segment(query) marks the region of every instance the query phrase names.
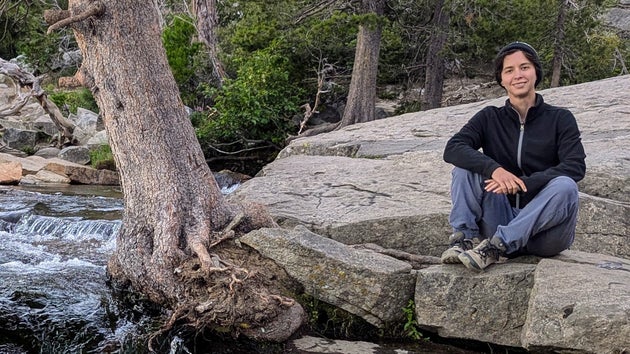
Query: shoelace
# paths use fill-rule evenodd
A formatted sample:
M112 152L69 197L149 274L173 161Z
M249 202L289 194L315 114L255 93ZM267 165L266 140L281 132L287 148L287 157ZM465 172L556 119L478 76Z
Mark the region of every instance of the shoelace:
M486 259L489 255L493 258L498 261L500 256L500 250L492 245L488 244L483 248L478 250L477 253L483 258L481 259Z
M465 240L461 240L460 247L462 247L462 249L467 250L473 249L474 247L473 241L469 239L463 239Z

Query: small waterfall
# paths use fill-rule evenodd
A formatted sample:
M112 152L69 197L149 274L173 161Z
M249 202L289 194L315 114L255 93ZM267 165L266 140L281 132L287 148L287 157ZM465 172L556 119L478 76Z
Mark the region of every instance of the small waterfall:
M14 233L30 238L49 239L64 239L68 241L82 241L86 240L107 241L115 236L121 225L121 221L97 220L86 220L76 217L66 217L66 218L42 216L31 214L21 218L14 228Z
M64 353L103 352L105 347L115 350L120 349L129 336L139 335L139 321L130 321L120 308L106 283L105 265L115 246L115 238L121 226L122 198L106 198L93 195L46 193L0 187L0 353Z
M149 315L150 311L127 308L116 300L106 282L106 263L115 248L116 236L122 225L122 193L90 186L63 186L63 193L19 187L0 187L0 354L49 353L141 353L146 351L145 341L147 328L155 329L154 318ZM172 353L188 351L176 336L170 344ZM240 185L232 181L228 185L221 183L222 193L229 194Z

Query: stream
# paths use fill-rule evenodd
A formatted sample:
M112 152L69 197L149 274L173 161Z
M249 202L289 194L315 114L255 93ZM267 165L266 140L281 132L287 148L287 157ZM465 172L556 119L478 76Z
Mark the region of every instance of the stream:
M120 191L108 187L65 186L57 188L57 192L17 187L0 187L0 353L57 353L106 352L108 347L122 347L125 341L130 340L139 333L141 321L132 322L121 315L106 283L105 268L108 257L115 248L115 236L120 226L123 207Z
M144 309L130 309L114 297L106 279L106 262L115 248L115 237L122 223L121 219L123 208L122 194L118 187L73 185L42 188L11 186L0 186L0 354L53 353L146 353L147 333L157 328L156 317L150 317ZM274 347L230 341L212 341L212 348L208 348L207 338L203 351L184 339L192 336L189 332L180 338L177 334L171 335L160 346L159 353L315 353L311 351L295 351L282 346ZM403 350L399 344L372 353L470 353L447 345L439 349ZM353 351L360 349L359 342L346 344ZM223 189L224 194L231 192L232 187Z

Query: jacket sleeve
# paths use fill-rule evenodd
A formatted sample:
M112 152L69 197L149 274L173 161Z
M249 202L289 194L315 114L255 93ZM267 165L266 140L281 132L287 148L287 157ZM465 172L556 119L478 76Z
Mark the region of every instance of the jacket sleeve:
M577 182L583 179L586 170L585 159L586 155L581 140L580 132L575 118L571 112L565 111L558 124L557 132L558 140L558 150L557 152L559 163L545 170L533 173L529 176L521 177L528 188L528 193L536 193L541 189L552 179L559 176L566 176L571 178Z
M487 124L487 115L488 113L487 108L476 114L462 127L460 131L450 138L447 143L443 155L444 161L453 164L454 166L462 168L489 178L492 174L500 165L496 161L479 151L482 145Z

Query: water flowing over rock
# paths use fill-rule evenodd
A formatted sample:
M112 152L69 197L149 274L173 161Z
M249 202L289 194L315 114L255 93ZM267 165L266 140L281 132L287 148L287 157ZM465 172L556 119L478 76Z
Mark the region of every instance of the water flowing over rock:
M455 265L430 265L412 270L417 321L420 326L442 336L480 340L504 345L534 349L594 353L619 353L630 349L630 249L628 226L630 218L630 75L600 81L540 91L547 102L570 109L578 121L587 155L587 176L579 183L581 204L575 242L571 249L553 258L520 257L477 274ZM358 252L352 245L368 243L417 255L438 256L448 245L450 201L449 190L451 166L442 161L442 151L447 140L475 113L486 105L503 105L506 97L413 113L350 126L327 134L295 139L256 176L239 187L229 198L254 201L267 205L277 221L285 230L256 234L254 242L247 236L244 241L264 254L273 255L280 244L296 238L295 233L305 233L298 226L310 230L309 239L320 237L338 241L335 251L327 255L302 250L303 264L315 264L337 252ZM318 288L310 294L367 319L386 310L373 308L368 314L362 309L351 310L356 302L349 290L332 299ZM288 255L272 257L289 272L296 265ZM311 279L325 279L331 273L314 267L310 275ZM409 299L408 294L401 290L399 304ZM392 319L379 317L383 323ZM324 280L320 287L329 286Z
M122 314L106 283L105 266L107 258L115 246L115 236L121 224L122 203L119 196L115 198L50 194L4 187L0 188L0 352L19 353L34 352L53 353L105 352L105 346L114 344L119 347L127 336L139 328Z

